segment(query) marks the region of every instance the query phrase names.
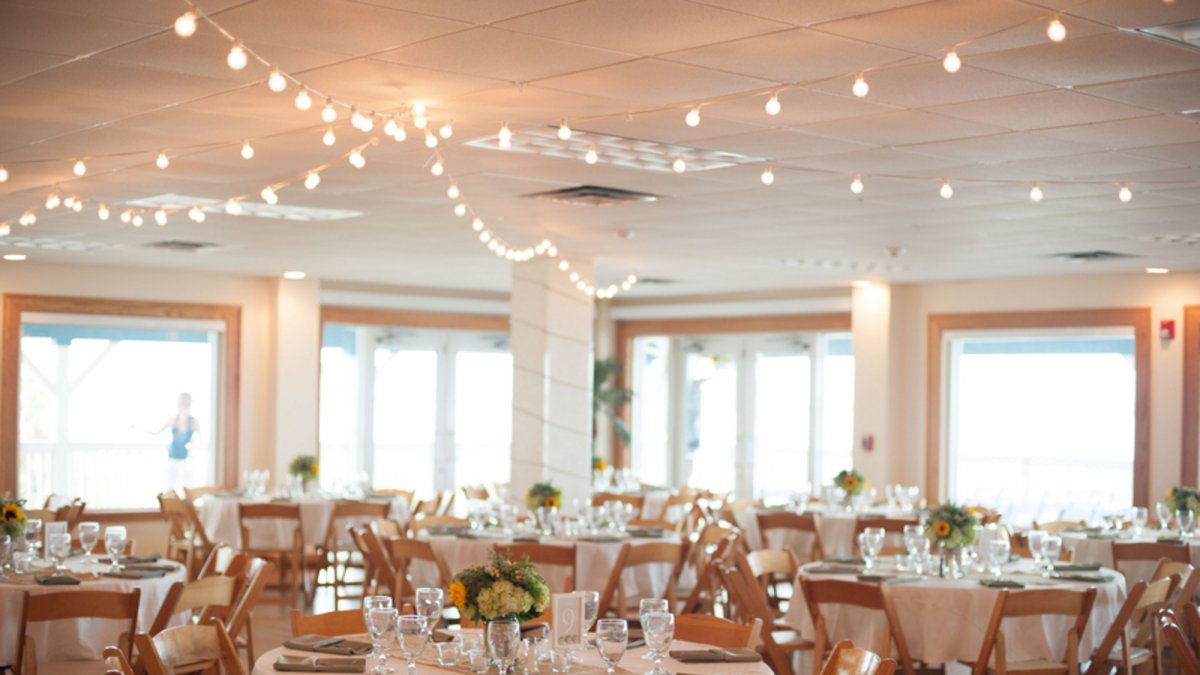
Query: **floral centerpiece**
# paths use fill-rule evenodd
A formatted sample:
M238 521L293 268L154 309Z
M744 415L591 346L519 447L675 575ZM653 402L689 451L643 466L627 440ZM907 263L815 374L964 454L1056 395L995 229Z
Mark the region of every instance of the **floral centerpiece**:
M27 520L24 510L25 500L12 500L0 498L0 530L15 540L23 534Z
M857 495L863 492L869 484L858 470L853 468L848 470L842 470L835 476L833 481L835 485L843 490L848 495Z
M319 475L319 463L317 457L313 455L299 455L292 460L288 467L288 471L291 476L298 477L302 482L306 484L317 479Z
M551 482L547 481L534 484L527 493L525 500L526 507L536 512L538 508L544 507L549 508L560 508L562 500L562 493L560 489L554 486Z
M971 545L975 542L978 519L967 509L951 502L947 502L931 510L925 524L925 533L931 544L940 544L947 548L958 548Z
M532 620L541 616L550 602L551 595L547 583L527 557L518 562L511 561L499 552L493 552L489 565L468 567L455 575L449 588L448 596L465 619L476 621L489 621L512 618L522 621Z
M1194 514L1200 513L1200 491L1195 488L1183 486L1174 486L1169 490L1166 498L1164 501L1173 514L1178 511L1188 511Z

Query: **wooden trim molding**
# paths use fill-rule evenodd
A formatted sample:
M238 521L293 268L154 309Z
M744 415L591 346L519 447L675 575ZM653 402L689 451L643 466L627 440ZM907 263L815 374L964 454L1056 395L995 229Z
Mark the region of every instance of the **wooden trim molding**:
M615 325L613 352L621 368L618 372L616 385L623 387L632 380L632 365L629 360L634 339L641 336L674 335L707 335L812 331L851 331L851 315L847 313L828 313L823 314L771 315L752 316L633 320L617 321ZM629 458L619 439L614 436L611 447L611 455L615 467L627 467ZM625 405L615 411L617 416L628 422L629 414Z
M1137 505L1147 506L1149 498L1150 424L1150 382L1151 308L1120 308L1114 309L1045 311L975 314L952 314L928 315L926 366L926 464L925 491L931 503L939 501L942 495L943 368L944 364L943 340L945 332L958 331L1044 328L1129 327L1133 329L1135 340L1135 429L1133 502Z
M322 326L327 323L462 330L499 331L506 332L510 331L510 318L506 315L493 315L443 312L431 312L368 308L331 306L321 306L321 320Z
M238 476L239 401L241 354L241 307L229 305L193 304L97 298L5 294L3 298L2 321L0 325L0 492L16 494L19 429L19 396L20 340L22 315L27 312L215 320L223 322L225 326L222 381L221 451L218 455L218 474L226 485L237 485Z
M1181 479L1181 484L1195 486L1198 480L1198 467L1200 448L1200 393L1200 304L1184 307L1184 317L1182 329L1184 346L1183 361L1183 389Z

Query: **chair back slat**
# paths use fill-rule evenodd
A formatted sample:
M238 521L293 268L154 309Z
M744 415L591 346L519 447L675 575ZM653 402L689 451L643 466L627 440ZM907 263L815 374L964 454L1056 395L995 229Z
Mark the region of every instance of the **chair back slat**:
M727 649L752 648L755 644L763 622L756 618L751 623L743 625L716 616L697 614L678 614L675 620L675 631L674 636L676 640L699 643Z
M170 628L153 637L143 633L137 635L135 641L146 675L174 675L178 672L207 672L219 666L224 675L246 675L246 670L238 657L233 641L224 624L219 619L203 625L186 625Z
M293 608L291 612L291 628L293 637L311 634L334 636L341 635L367 633L363 610L359 609L342 610L306 616L301 610Z
M64 619L81 619L92 618L128 621L128 626L121 633L124 644L120 645L126 655L132 654L132 638L136 633L141 594L140 589L134 588L129 592L86 590L38 594L28 591L24 593L14 673L36 672L36 655L29 632L29 624ZM33 659L33 664L26 664L25 659Z
M824 557L824 550L814 514L799 514L787 512L768 512L764 511L757 513L756 518L760 536L762 548L779 548L772 545L769 533L775 531L801 533L810 538L811 542L807 551L795 551L798 559L804 562L818 560Z
M526 558L539 567L553 567L566 568L566 579L563 589L551 589L560 592L571 592L575 590L577 551L575 545L564 546L535 543L514 543L512 544L494 544L494 550L512 560L518 561Z
M820 675L890 675L895 672L897 663L893 660L881 658L877 653L855 647L850 640L842 640L835 645L829 658L820 671Z

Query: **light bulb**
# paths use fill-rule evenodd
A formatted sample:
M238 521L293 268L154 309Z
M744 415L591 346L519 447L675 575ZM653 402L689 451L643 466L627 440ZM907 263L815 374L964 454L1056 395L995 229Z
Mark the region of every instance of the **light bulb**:
M273 187L269 186L263 189L260 193L262 200L268 204L273 205L278 204L278 197Z
M232 45L227 57L227 64L232 70L239 71L245 68L248 63L248 58L246 53L242 46L236 42Z
M862 181L860 176L856 174L853 178L850 184L850 190L855 194L862 194L864 187L863 181Z
M568 261L562 259L558 266L559 270L563 271L567 271L570 269L570 265Z
M588 164L593 165L597 163L598 159L598 154L595 145L590 145L585 155L584 159Z
M498 244L495 250L496 255L502 257L506 255L508 250L504 244Z
M451 123L447 122L440 127L438 131L439 136L444 139L448 139L452 137L453 133L453 128Z
M629 291L632 287L633 285L627 281L623 281L621 284L621 289L625 291Z
M855 96L861 98L866 96L869 92L869 86L866 82L863 75L861 73L856 76L856 79L852 87L852 91Z
M8 237L11 233L11 228L7 221L0 225L0 237Z
M419 129L426 129L428 124L427 119L422 115L417 114L413 116L413 122L415 127Z
M569 276L569 278L572 283L577 282L580 280L580 275L576 272L571 272Z
M1124 203L1128 203L1133 199L1133 194L1129 187L1125 184L1122 184L1119 191L1118 196L1120 201Z
M135 227L140 227L143 225L144 221L142 214L135 212L132 216L131 220L131 224Z
M78 159L73 165L72 170L75 176L80 177L84 176L87 171L87 167L85 163L82 159Z
M372 111L370 114L364 115L360 129L365 132L369 132L373 130L375 125L375 115Z
M766 103L764 107L767 114L773 116L778 115L781 111L781 104L777 93L773 93Z
M500 245L499 241L495 239L491 239L488 243L488 249L494 252Z
M685 172L687 167L685 162L682 157L676 157L672 165L673 170L677 173L681 173Z
M580 280L578 281L577 281L575 285L578 290L583 291L587 286L586 282Z
M97 207L97 214L98 218L102 221L107 221L110 216L110 211L106 204L102 203Z
M226 203L225 208L225 212L230 215L241 215L243 211L240 201L231 198Z
M511 141L513 136L512 132L506 122L503 122L497 135L499 148L506 149L511 148Z
M762 172L761 176L761 180L764 185L772 185L775 179L772 167L766 166Z
M565 120L563 120L560 125L557 131L557 137L561 140L565 141L570 139L572 135L572 131Z
M0 183L4 183L8 181L9 175L8 170L4 167L0 165Z
M255 151L249 141L245 141L242 146L240 151L242 158L248 160L254 157Z
M385 124L383 129L385 134L389 136L393 136L397 132L398 126L394 118L389 118Z
M697 127L701 121L700 111L698 106L693 106L685 116L685 123L690 127Z
M315 189L320 184L321 180L319 172L315 171L310 171L307 175L304 182L304 187L310 190Z
M168 215L166 211L162 209L158 209L154 214L154 219L156 223L160 226L165 226L168 221Z
M946 71L950 73L957 73L961 68L962 62L955 49L950 49L945 57L943 61L943 66Z
M426 111L426 104L421 101L416 101L412 103L411 108L414 115L423 116Z
M1050 40L1054 42L1060 42L1065 39L1067 33L1066 28L1057 15L1048 24L1046 32Z
M28 226L36 223L37 219L36 214L32 211L25 211L19 219L19 224L23 226Z
M630 274L628 275L626 280L632 285L637 284L639 280L636 274Z
M189 219L197 223L203 223L206 218L205 212L198 206L194 206L189 209L188 214Z
M82 211L84 205L82 200L76 200L71 206L71 210L77 213Z
M427 132L425 136L425 146L431 149L437 147L438 143L438 139L436 135Z
M351 125L355 128L361 130L365 119L362 114L355 107L351 107Z
M444 165L441 159L439 158L431 165L430 170L431 174L435 176L439 176L443 175L444 171Z
M547 249L546 254L550 257L556 257L558 253L558 249L554 246L550 245Z
M359 149L353 149L348 156L348 162L354 167L360 169L365 166L365 158Z
M155 161L155 165L160 169L165 169L169 167L170 161L168 157L165 153L160 152L157 156Z
M472 220L472 229L477 232L483 231L484 227L484 222L479 218L477 217Z
M465 215L467 211L467 208L465 204L460 202L454 206L454 214L459 217L461 217Z
M297 109L302 112L310 110L313 104L311 96L306 88L301 88L294 100L294 104Z
M490 240L491 236L489 232L485 230L480 232L478 237L480 242L485 243Z
M1029 196L1034 203L1038 203L1042 201L1044 194L1042 190L1038 184L1034 183L1030 191Z
M61 197L56 193L51 193L47 198L45 202L45 207L50 210L56 209L61 203Z
M288 82L286 77L277 69L272 69L267 81L268 87L272 92L279 93L283 92L287 87Z
M327 98L327 100L321 112L321 120L327 123L333 123L337 118L337 112L330 99Z
M333 146L336 142L336 136L331 126L325 132L322 137L322 141L324 145L329 146Z
M953 197L954 191L948 180L944 180L939 192L940 196L944 199L949 199Z
M407 140L408 135L406 130L403 125L398 125L396 130L393 136L396 142L402 143Z
M127 224L131 223L133 214L132 210L127 209L121 213L120 218L121 222Z
M174 23L174 29L177 35L182 38L187 38L193 36L197 28L196 16L195 12L189 10L177 18Z
M68 196L62 200L63 206L67 208L73 208L76 202L76 198L73 196Z
M460 195L460 191L456 183L451 183L447 190L447 194L448 198L453 199L457 199Z

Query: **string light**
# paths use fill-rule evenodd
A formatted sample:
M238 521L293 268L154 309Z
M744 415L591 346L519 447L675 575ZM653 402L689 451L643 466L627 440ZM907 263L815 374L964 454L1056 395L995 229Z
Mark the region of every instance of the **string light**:
M484 243L489 243L492 239L490 232L486 230L482 230L479 235L479 240Z
M158 226L165 226L168 222L168 215L166 211L162 209L158 209L154 214L154 219Z
M570 281L574 283L579 281L580 279L580 275L576 272L571 272L569 276Z
M248 65L248 57L243 47L239 43L234 42L227 56L227 63L228 67L235 71L241 71Z
M428 122L422 113L418 113L414 111L413 120L414 127L418 128L423 130L427 128ZM422 110L424 109L422 105Z
M435 176L439 176L443 175L444 171L444 165L440 157L438 157L431 166L430 169L431 174Z
M1031 188L1029 195L1032 202L1037 203L1041 202L1044 198L1044 194L1042 190L1038 184L1034 183Z
M589 146L584 158L586 163L590 165L596 164L598 160L598 153L595 144Z
M403 125L398 125L396 131L392 136L396 142L401 143L407 140L408 135L406 130Z
M763 170L760 178L762 183L765 185L771 185L775 182L775 177L771 166L767 165Z
M685 116L685 123L690 127L697 127L701 121L699 106L693 106Z
M304 182L304 187L309 190L315 189L320 184L321 180L319 172L315 171L310 171L306 176Z
M174 23L174 30L178 36L185 39L191 37L196 32L197 26L197 17L194 11L189 10L177 18Z
M322 137L322 141L325 146L333 146L336 142L336 136L332 128L333 127L328 127Z
M511 146L512 137L513 135L506 122L503 122L497 135L498 145L501 149L509 149Z
M364 116L362 122L360 129L365 132L370 132L374 129L375 123L375 113L371 112Z
M302 87L295 97L294 102L295 107L300 111L305 112L311 109L313 101L307 89Z
M280 93L286 90L288 83L287 78L276 68L271 71L267 81L268 87L272 92Z
M278 197L273 187L271 186L267 186L259 193L263 201L270 205L276 205L278 202Z
M456 183L452 182L449 186L447 190L447 197L451 199L457 199L460 195L460 191Z
M1061 21L1057 14L1051 20L1047 26L1046 33L1049 39L1054 42L1061 42L1066 38L1067 32L1065 25Z
M453 128L452 123L448 122L440 127L438 131L439 136L444 139L448 139L452 137L453 133Z
M561 140L565 141L570 139L572 135L572 131L568 125L565 119L561 121L561 122L557 132L557 137Z
M165 153L161 152L157 156L155 162L156 167L160 169L165 169L169 167L170 161L168 157Z
M764 107L765 111L768 115L775 116L781 112L781 103L778 96L778 93L772 93L771 97L769 98Z
M946 71L950 73L957 73L961 68L962 62L955 49L951 48L947 53L943 61L943 66Z
M242 145L240 153L242 158L248 160L254 157L255 153L254 149L247 139Z
M940 195L942 198L947 200L952 198L954 193L954 189L950 184L948 180L944 180L940 189Z
M856 78L852 88L853 95L857 97L862 98L868 95L869 91L869 86L865 80L863 74L859 72L856 76Z
M82 200L75 200L71 206L71 210L77 213L81 212L84 205Z
M197 223L203 223L206 219L206 213L198 206L192 206L188 213L188 218Z
M397 121L393 118L389 118L385 124L383 130L386 135L390 136L394 136L398 129Z
M438 140L437 136L431 133L426 132L425 139L425 146L430 149L436 148L438 144Z
M107 205L103 203L100 203L97 209L97 217L102 221L107 221L110 216L110 211Z
M412 111L414 115L424 115L426 111L426 104L422 101L414 101L411 106Z
M1127 184L1121 184L1118 194L1119 200L1123 203L1128 203L1133 199L1133 194Z
M129 224L132 222L133 211L129 209L124 210L119 217L122 223Z
M472 229L477 232L483 232L485 225L481 218L475 217L472 221ZM487 239L480 239L486 243Z
M132 216L131 223L134 227L141 227L144 223L143 215L139 212L134 212Z
M864 185L860 175L856 174L853 178L850 184L850 189L853 194L862 194L864 190Z
M677 173L681 174L686 171L686 163L682 157L676 157L672 165L673 170Z
M461 217L465 215L467 211L467 208L465 204L460 202L454 206L454 214L459 217Z
M363 124L365 119L361 112L356 109L353 105L351 108L351 126L362 131Z
M87 167L85 163L82 159L78 159L73 165L72 170L75 176L80 177L84 176L87 171Z
M321 113L321 120L328 124L333 123L337 118L337 112L332 103L331 99L327 99Z
M364 167L366 162L361 150L356 148L349 153L348 161L354 168L360 169Z
M243 209L239 200L232 198L226 201L225 210L227 214L236 216L243 214Z
M45 202L45 207L49 210L53 210L57 208L61 203L61 199L59 195L55 192L50 194L47 198Z
M21 215L18 221L21 226L29 226L36 223L37 219L36 214L32 211L27 211Z
M65 208L72 209L77 199L73 196L68 196L62 200L62 204Z
M0 183L4 183L8 181L9 175L8 169L0 165Z

